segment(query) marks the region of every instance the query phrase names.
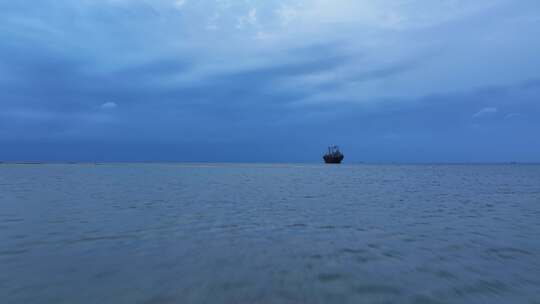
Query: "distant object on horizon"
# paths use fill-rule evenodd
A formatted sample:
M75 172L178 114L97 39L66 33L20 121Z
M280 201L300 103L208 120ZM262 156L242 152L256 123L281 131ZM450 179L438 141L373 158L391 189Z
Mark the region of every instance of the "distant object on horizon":
M344 158L344 155L340 152L339 147L334 145L335 146L332 146L328 147L328 151L323 157L325 163L330 164L340 164Z

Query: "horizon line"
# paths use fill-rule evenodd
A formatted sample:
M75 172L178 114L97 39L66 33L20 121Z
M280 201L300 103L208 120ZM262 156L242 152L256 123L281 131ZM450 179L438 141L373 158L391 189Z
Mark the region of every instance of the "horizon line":
M371 162L367 161L355 162L347 162L336 165L334 164L326 164L323 162L252 162L230 161L151 161L30 161L23 160L19 161L0 161L0 165L42 165L55 164L78 165L96 165L119 164L165 164L210 165L212 164L217 165L221 164L228 165L233 164L256 165L326 165L331 166L364 165L540 165L540 161L498 161L494 162L480 161L429 161L425 162L403 161L389 161Z

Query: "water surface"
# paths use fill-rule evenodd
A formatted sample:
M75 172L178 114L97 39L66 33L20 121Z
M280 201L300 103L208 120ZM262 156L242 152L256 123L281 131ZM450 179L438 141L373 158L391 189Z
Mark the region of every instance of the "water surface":
M540 303L540 165L423 165L419 166L377 165L340 166L302 165L70 164L15 165L2 164L0 170L0 303L363 303Z

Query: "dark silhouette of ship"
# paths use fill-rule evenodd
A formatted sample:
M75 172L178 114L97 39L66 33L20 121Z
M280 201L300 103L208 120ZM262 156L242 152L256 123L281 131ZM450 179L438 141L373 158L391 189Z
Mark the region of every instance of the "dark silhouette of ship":
M330 146L329 148L328 146L328 151L323 157L325 163L330 164L340 164L344 158L344 156L340 151L338 146Z

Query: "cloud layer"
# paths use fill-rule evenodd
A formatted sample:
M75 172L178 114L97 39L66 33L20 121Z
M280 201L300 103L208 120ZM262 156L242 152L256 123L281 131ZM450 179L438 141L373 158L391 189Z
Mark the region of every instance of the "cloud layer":
M149 1L140 0L22 1L0 3L0 92L0 159L143 160L236 161L318 161L327 144L337 143L343 146L349 161L540 161L540 144L534 137L540 130L540 56L540 7L537 1L484 0L412 1L293 0L283 1L171 0Z

